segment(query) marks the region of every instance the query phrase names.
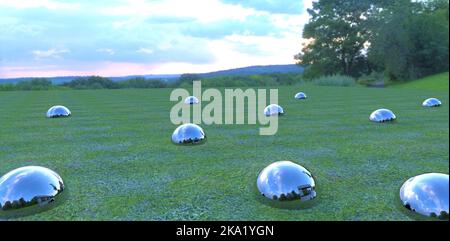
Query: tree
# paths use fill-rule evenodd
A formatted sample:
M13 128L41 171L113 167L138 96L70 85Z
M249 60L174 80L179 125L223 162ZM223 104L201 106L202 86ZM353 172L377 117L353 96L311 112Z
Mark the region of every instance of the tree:
M26 81L21 81L16 84L15 88L19 90L47 90L52 86L52 82L49 80L45 78L33 78L33 79Z
M196 74L187 73L183 74L179 77L178 82L179 85L184 84L192 85L193 81L200 80L201 78L201 76L197 74Z
M149 80L142 77L137 77L129 79L118 82L120 88L162 88L167 87L167 83L164 81L157 79L151 79Z
M413 79L447 70L449 62L448 51L449 40L448 36L449 32L448 17L448 1L437 0L424 2L405 0L397 0L388 5L378 16L371 42L371 48L368 54L369 60L379 68L384 69L391 80L406 80Z
M98 89L102 88L111 89L115 89L119 88L119 84L118 83L113 81L108 78L97 76L91 76L86 78L84 77L77 78L67 83L64 83L63 86L67 86L72 88L81 89Z
M307 10L310 15L310 21L305 26L303 32L303 37L312 40L303 47L301 53L296 56L299 64L304 64L309 65L305 71L305 78L312 78L322 75L341 74L355 76L365 73L370 72L370 63L368 63L366 53L368 41L372 33L370 29L370 20L379 10L385 1L355 0L321 0L317 2L313 2L313 8Z

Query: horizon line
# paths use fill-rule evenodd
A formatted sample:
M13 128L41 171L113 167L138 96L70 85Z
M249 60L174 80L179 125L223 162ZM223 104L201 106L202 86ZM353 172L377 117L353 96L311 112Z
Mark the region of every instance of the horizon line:
M217 72L224 71L239 69L252 67L256 67L277 66L286 65L301 66L301 65L294 63L292 64L279 64L257 65L251 65L233 68L222 69L205 72L191 72L167 74L132 74L128 75L108 76L103 76L98 74L94 74L72 75L65 75L43 76L32 76L10 77L4 77L0 76L0 80L22 79L43 78L60 78L79 77L83 77L98 76L108 78L120 78L136 76L164 76L162 75L169 76L180 76L183 74L205 74Z

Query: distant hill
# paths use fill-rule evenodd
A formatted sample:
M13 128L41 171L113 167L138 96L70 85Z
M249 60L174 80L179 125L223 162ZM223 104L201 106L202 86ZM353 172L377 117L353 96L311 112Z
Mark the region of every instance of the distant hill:
M206 73L196 73L204 78L212 77L231 76L241 76L262 74L279 73L302 73L305 67L293 64L289 64L287 65L275 65L257 66L253 66L231 69L212 72ZM115 77L116 76L109 77L111 80L118 81L124 80L137 77L143 77L147 79L161 79L169 82L177 80L181 74L162 74L160 75L135 75ZM48 77L47 79L51 80L53 84L59 84L70 81L76 78L82 77L84 76L63 76L59 77ZM32 79L30 76L26 78L10 78L0 79L0 84L12 83L16 83L20 81L24 81Z
M212 77L231 76L242 75L255 75L259 74L282 73L302 73L305 67L293 64L288 65L274 65L258 66L254 66L224 70L214 72L206 73L199 74L200 76L205 78Z

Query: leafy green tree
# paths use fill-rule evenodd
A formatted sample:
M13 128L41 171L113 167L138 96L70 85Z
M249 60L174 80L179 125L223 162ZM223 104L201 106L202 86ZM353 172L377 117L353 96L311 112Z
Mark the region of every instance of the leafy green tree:
M371 19L379 12L385 1L355 0L321 0L317 2L313 2L313 7L307 10L310 16L310 21L305 26L303 32L303 37L312 40L303 47L301 53L296 56L299 64L308 65L304 74L304 78L312 78L324 75L341 74L353 76L357 76L363 73L370 72L370 64L367 60L366 52L368 41L372 33L370 27Z
M49 80L45 78L33 78L33 79L25 81L21 81L19 82L15 85L15 89L20 90L47 90L51 88L52 84L53 83Z
M86 78L86 77L77 78L69 82L63 84L63 86L66 86L77 89L103 89L101 88L108 89L115 89L119 88L119 84L107 78L99 76L91 76Z
M196 74L187 73L183 74L179 77L178 82L179 85L184 84L192 85L193 81L200 80L201 78L201 76L197 74Z
M16 90L15 85L11 83L6 83L8 84L1 84L0 87L0 91L11 91Z
M155 79L148 80L142 77L135 77L137 78L133 78L126 80L118 82L121 89L122 88L162 88L167 87L167 86L166 82L161 80Z
M388 5L379 15L374 30L375 33L371 40L371 48L368 55L370 61L385 71L391 80L406 80L413 79L447 70L449 62L448 51L449 40L448 36L449 32L448 17L448 1L436 0L423 2L417 1L413 2L409 0L397 0Z

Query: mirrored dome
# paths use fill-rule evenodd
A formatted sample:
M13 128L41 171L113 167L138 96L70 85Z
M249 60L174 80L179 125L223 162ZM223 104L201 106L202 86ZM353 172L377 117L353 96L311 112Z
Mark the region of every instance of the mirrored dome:
M47 168L36 166L26 166L11 171L0 178L0 217L22 216L37 213L63 201L61 195L65 189L64 182L58 174Z
M46 116L49 118L64 117L69 117L71 114L70 110L64 106L58 105L51 107L47 112Z
M266 107L265 107L264 111L264 115L266 116L283 115L284 113L284 111L282 107L276 104L271 104Z
M396 118L395 114L390 110L388 109L379 109L371 113L369 118L371 121L378 122L394 121Z
M194 104L198 104L199 102L198 98L194 96L188 96L185 100L185 104L190 104L190 105Z
M297 200L306 201L316 198L315 183L314 179L309 171L303 167L290 161L279 161L271 164L261 171L257 179L257 187L259 191L263 196L273 200L285 201L292 200Z
M403 184L400 190L400 198L404 206L411 211L430 217L437 217L443 219L448 219L449 209L449 175L440 173L428 173L416 176L409 179Z
M302 92L298 92L295 96L295 99L306 99L307 98L306 94Z
M172 141L174 144L187 145L193 145L204 144L206 141L206 136L202 128L196 124L186 123L176 128L172 135Z
M441 101L436 98L429 98L425 100L422 104L422 106L427 107L437 107L441 105Z

